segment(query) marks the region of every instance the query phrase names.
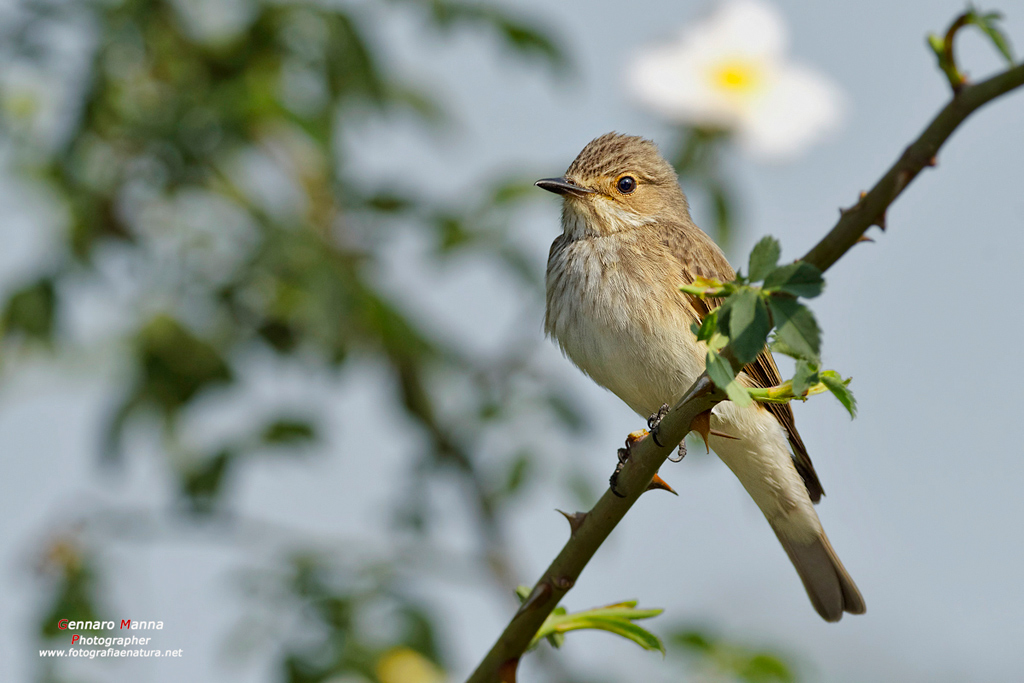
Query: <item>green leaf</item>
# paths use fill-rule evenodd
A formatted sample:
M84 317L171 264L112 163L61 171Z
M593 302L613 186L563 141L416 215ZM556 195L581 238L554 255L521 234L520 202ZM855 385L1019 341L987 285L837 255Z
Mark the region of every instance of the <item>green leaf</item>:
M56 306L56 293L54 283L50 278L43 278L11 295L0 317L0 335L5 336L15 333L20 333L29 338L47 342L51 340L53 332Z
M719 637L702 630L687 629L675 632L670 637L669 643L682 649L687 656L700 662L701 668L707 671L711 680L743 681L745 683L795 683L796 676L790 667L780 656L768 651L748 647Z
M727 188L723 183L716 181L710 181L708 187L708 191L713 203L716 231L715 240L721 248L728 250L732 236L733 214L732 208L735 203L731 197Z
M516 50L524 54L533 54L541 57L554 67L559 68L565 68L568 64L566 57L555 41L536 29L521 22L505 17L496 17L496 26L509 44Z
M699 631L690 630L676 633L672 637L672 641L688 649L694 650L703 653L709 652L713 649L714 645L711 639L705 634Z
M212 457L194 466L182 474L181 489L186 498L191 512L198 514L209 514L213 511L222 490L230 465L237 454L231 449L224 449Z
M777 267L778 260L781 254L781 249L778 241L770 235L761 239L752 250L749 259L749 278L751 282L757 282L762 280Z
M264 323L257 328L257 334L276 351L283 354L288 354L295 350L299 341L299 332L285 320L273 318L267 318Z
M811 264L803 261L799 261L775 269L764 278L764 289L768 291L784 292L798 297L813 298L820 294L824 286L824 282L821 271Z
M442 252L449 252L472 241L474 237L473 233L467 231L462 218L452 214L442 214L436 218L436 223L438 230L440 239L440 243L439 247Z
M546 637L548 641L552 646L556 648L560 648L564 644L565 638L564 633L554 632L547 635Z
M383 104L387 90L373 51L365 40L358 25L349 17L341 13L332 15L332 21L328 22L331 32L326 58L327 80L330 89L333 95L360 94L378 104Z
M138 353L138 363L141 369L140 385L137 390L138 396L153 402L168 413L174 412L208 386L230 382L233 376L229 367L217 348L210 343L196 336L178 321L166 315L158 315L146 324L139 332L137 341Z
M709 376L716 385L721 389L725 390L728 385L734 380L735 374L731 365L728 361L715 351L709 349L706 358L706 369Z
M556 42L541 31L494 7L483 4L450 0L434 0L430 4L434 21L440 26L446 28L453 25L457 22L489 24L495 28L512 48L524 54L534 54L543 57L554 67L563 68L567 65L567 58Z
M1007 38L1000 28L995 23L1002 20L1002 16L999 12L994 12L983 15L979 15L976 11L972 10L969 14L969 21L979 27L988 37L1010 66L1014 66L1014 59Z
M792 389L794 394L798 396L803 396L813 386L819 382L818 374L816 365L811 363L806 360L801 359L797 361L794 376L792 380Z
M753 399L738 379L732 381L725 387L725 391L729 399L734 403L741 407L745 407L753 403Z
M718 318L717 309L708 314L704 319L699 326L695 323L691 323L691 329L699 341L709 341L717 329L717 322Z
M839 374L834 371L828 370L820 373L820 381L831 391L850 414L851 418L855 418L857 408L855 399L848 386L852 378L843 379Z
M574 630L590 629L607 631L623 637L636 643L647 650L657 650L665 654L664 646L657 636L634 623L633 621L655 617L662 613L663 609L636 609L636 600L616 604L575 613L555 612L547 618L534 638L531 647L544 638Z
M770 326L767 308L759 293L751 289L744 289L729 297L732 302L729 326L729 335L733 352L740 363L744 365L753 361L764 348L766 338L770 330Z
M709 349L706 358L706 368L709 376L718 387L725 391L729 399L739 406L744 407L750 405L753 401L749 394L736 378L730 363L713 349Z
M366 207L374 211L382 213L397 213L406 212L413 208L414 203L409 197L389 192L383 192L366 197L365 201Z
M716 331L707 342L706 341L708 348L714 351L719 351L725 347L729 343L729 339L727 335L724 335Z
M773 348L780 352L798 359L805 359L818 363L820 352L820 331L813 315L810 310L793 298L774 296L769 299L769 304L776 327Z
M796 677L788 665L778 657L769 653L757 653L737 668L736 672L739 678L747 683L792 683L796 682Z
M530 453L525 451L518 454L509 466L502 489L502 493L507 494L512 494L519 490L529 479L532 473L534 461Z
M657 636L644 628L625 619L619 619L608 617L597 617L587 618L577 618L571 622L566 622L561 626L566 630L592 629L603 630L618 635L634 642L646 650L657 650L664 653L664 646ZM662 612L658 609L657 614Z
M721 336L729 337L730 331L732 308L735 302L731 295L726 297L717 310L717 331Z
M261 435L261 439L265 444L280 445L289 445L316 440L316 429L309 421L295 419L283 418L271 423L265 427Z

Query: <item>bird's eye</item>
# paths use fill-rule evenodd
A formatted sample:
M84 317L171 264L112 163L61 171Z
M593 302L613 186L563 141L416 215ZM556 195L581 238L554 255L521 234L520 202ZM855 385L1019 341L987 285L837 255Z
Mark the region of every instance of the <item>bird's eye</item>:
M630 194L636 189L637 183L635 179L631 176L622 176L617 182L617 189L623 194Z

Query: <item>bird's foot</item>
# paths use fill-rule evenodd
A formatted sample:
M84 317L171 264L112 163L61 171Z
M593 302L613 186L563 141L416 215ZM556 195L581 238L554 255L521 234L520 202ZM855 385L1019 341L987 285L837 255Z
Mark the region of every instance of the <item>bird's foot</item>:
M658 440L658 433L661 422L668 413L670 409L668 404L664 403L657 412L651 415L647 420L648 428L655 444L661 447L665 446Z
M685 440L679 443L676 455L668 458L671 462L676 463L681 462L685 457L687 453L687 449Z
M625 440L625 446L617 450L618 462L614 471L609 480L610 488L614 495L625 498L625 494L621 493L618 488L618 477L624 466L630 457L632 447L647 437L649 433L645 430L639 430L630 433Z
M609 480L610 489L615 496L622 498L626 496L618 489L618 478L625 465L629 461L633 447L649 435L655 437L655 431L639 430L630 433L627 437L623 448L619 448L617 452L618 462L614 471ZM676 491L656 473L646 490L665 490L677 495ZM649 426L656 430L661 420L668 411L669 406L665 404L659 412L651 417L648 421ZM686 452L685 442L680 442L678 458L670 458L676 463L685 456Z

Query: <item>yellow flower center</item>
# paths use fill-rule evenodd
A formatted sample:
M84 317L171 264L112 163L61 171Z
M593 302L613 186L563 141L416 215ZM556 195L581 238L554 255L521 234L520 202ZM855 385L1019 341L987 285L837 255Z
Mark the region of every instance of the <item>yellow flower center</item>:
M731 61L720 64L713 68L711 76L714 84L720 89L732 94L747 94L756 89L762 80L760 70L757 65L750 62L736 61Z

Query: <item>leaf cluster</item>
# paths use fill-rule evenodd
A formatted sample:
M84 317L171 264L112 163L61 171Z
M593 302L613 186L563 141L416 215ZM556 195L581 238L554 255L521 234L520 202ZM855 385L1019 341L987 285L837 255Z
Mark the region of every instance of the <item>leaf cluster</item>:
M727 283L699 278L681 289L688 294L702 298L722 299L722 303L708 314L699 326L694 322L692 329L697 338L707 344L706 367L709 377L736 403L747 406L752 401L750 390L743 386L737 375L739 369L754 361L764 350L769 335L774 329L771 350L796 358L796 372L790 383L791 393L788 398L804 398L818 383L833 392L850 413L854 414L854 401L846 382L820 372L821 333L813 312L799 300L817 297L825 288L822 273L811 264L803 261L779 265L781 247L775 238L766 236L754 246L749 258L747 276L739 271L733 281ZM727 345L730 356L722 353ZM781 401L783 394L776 394L776 399Z
M563 607L556 607L541 626L530 645L531 649L544 639L558 649L564 642L564 634L570 631L589 629L609 632L636 643L646 650L657 650L665 655L665 647L656 635L633 622L654 617L662 613L663 609L636 609L637 601L625 601L606 606L570 613ZM526 601L530 593L530 587L520 586L516 592L521 601Z
M269 591L275 595L275 615L290 614L305 624L301 633L287 633L276 645L282 652L280 668L283 678L291 683L314 683L354 676L370 681L378 681L380 661L397 648L412 650L442 670L444 664L433 619L429 611L418 601L406 594L387 572L376 570L362 571L314 553L299 553L285 559L279 574L247 573L243 584L247 594L254 600ZM252 620L239 626L240 637L251 631Z
M74 317L72 291L86 283L111 296L123 325L106 340L118 347L125 381L106 412L104 451L111 466L122 466L132 429L155 426L181 504L172 510L198 521L226 512L232 483L256 457L288 457L321 439L321 424L309 402L293 406L284 399L233 435L201 446L189 427L205 403L245 401L252 357L330 377L357 361L379 368L393 402L380 407L382 421L406 419L418 436L392 509L383 514L400 531L426 541L438 511L430 502L433 478L459 476L468 506L480 516L481 567L507 586L510 575L500 513L536 479L536 421L553 418L572 431L587 424L566 389L541 373L530 377L530 349L517 339L486 357L472 357L381 281L382 253L397 231L411 229L428 239L427 268L472 250L530 296L542 288L539 268L508 227L528 198L529 182L514 177L479 183L457 201L436 198L396 180L373 184L349 153L346 136L373 124L415 121L426 135L451 119L434 94L398 76L376 25L382 5L242 0L244 19L228 34L205 38L174 0L72 3L26 0L0 39L0 52L40 68L62 56L47 40L70 26L88 25L94 50L84 57L67 129L50 139L6 118L1 131L22 175L45 186L47 196L67 214L67 231L44 268L0 299L0 350L7 359L32 346L63 352L79 342L60 321ZM458 0L398 1L390 3L432 32L489 31L511 56L565 74L569 63L557 39L513 8ZM298 571L325 636L308 648L289 653L286 680L323 680L364 655L341 646L358 631L351 600L328 586L322 568ZM92 585L81 572L55 587L64 614ZM251 178L261 171L298 199L284 205ZM506 467L477 459L478 445L504 443ZM434 623L435 615L421 609L406 620L421 631ZM111 285L111 267L131 277ZM515 438L486 438L499 429ZM358 671L375 681L369 663Z

